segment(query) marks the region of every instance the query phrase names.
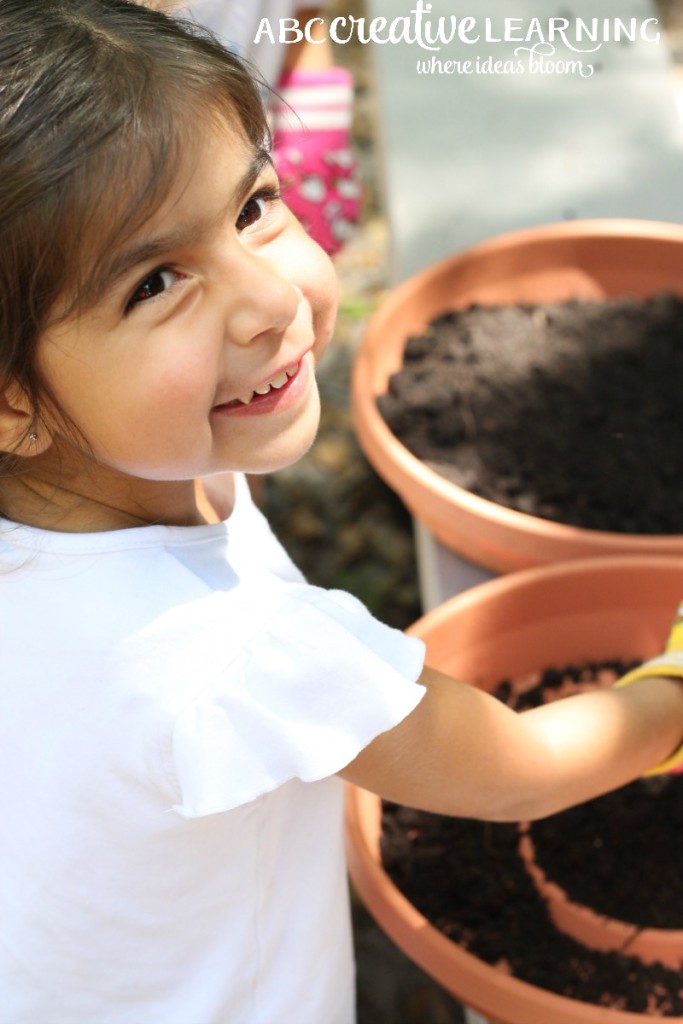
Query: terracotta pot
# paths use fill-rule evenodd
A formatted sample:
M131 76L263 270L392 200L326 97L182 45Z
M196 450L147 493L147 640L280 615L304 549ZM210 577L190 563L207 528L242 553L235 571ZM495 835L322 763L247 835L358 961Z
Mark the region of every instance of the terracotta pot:
M472 303L489 304L535 303L580 298L599 298L628 295L643 298L661 291L683 294L683 227L679 225L617 219L569 222L505 234L431 266L395 289L371 319L355 360L351 392L354 425L363 450L378 473L396 491L415 518L426 526L444 545L474 564L499 574L567 558L634 553L683 554L683 536L643 536L582 529L511 510L470 493L429 468L406 449L385 424L375 400L386 391L389 377L401 368L406 337L423 330L432 318L449 309L463 308Z
M641 928L635 924L607 917L571 900L563 889L546 875L535 859L534 843L526 828L522 826L519 847L520 855L539 893L546 903L551 917L556 928L591 949L609 952L618 952L639 958L643 963L650 964L658 962L677 970L683 966L683 929Z
M426 640L428 664L489 691L503 679L583 660L634 659L651 657L661 649L683 589L683 559L634 556L577 559L499 577L459 595L420 619L410 631ZM493 1024L633 1024L643 1016L588 1004L553 994L507 975L477 959L435 929L397 889L383 869L379 850L381 805L376 795L348 786L346 837L349 871L356 890L370 912L401 949L456 998L484 1015ZM683 1018L667 1018L680 1024Z

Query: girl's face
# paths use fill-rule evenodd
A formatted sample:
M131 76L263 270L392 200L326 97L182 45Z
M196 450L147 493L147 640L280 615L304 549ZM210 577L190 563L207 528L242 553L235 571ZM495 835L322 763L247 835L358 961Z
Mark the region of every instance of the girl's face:
M277 196L278 180L268 159L227 128L196 153L162 208L119 250L110 255L108 281L89 310L50 328L38 344L38 364L58 405L83 435L86 445L56 419L42 426L38 444L44 451L33 461L36 472L66 480L70 489L144 517L168 521L170 508L180 520L193 521L193 479L228 470L262 473L287 466L303 455L314 439L319 420L319 401L314 368L332 336L338 289L331 263Z

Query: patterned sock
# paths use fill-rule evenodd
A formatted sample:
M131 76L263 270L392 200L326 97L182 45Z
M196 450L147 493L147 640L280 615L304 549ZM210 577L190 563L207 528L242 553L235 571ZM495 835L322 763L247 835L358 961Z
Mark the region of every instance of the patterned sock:
M335 253L352 234L359 219L361 192L357 161L351 149L350 133L353 101L353 88L350 73L342 68L335 67L319 71L285 71L278 84L273 109L273 157L281 182L283 199L315 240L330 254Z

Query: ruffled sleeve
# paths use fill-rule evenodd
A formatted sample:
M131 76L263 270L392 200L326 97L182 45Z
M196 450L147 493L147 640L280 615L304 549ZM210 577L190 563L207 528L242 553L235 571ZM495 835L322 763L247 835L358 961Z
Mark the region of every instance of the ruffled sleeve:
M395 726L415 708L426 691L416 682L422 669L425 648L422 642L378 622L358 600L347 594L304 585L288 587L286 598L270 613L261 629L247 640L227 670L212 679L179 714L174 723L171 746L172 772L178 797L174 810L184 817L192 818L224 811L242 805L295 778L308 782L322 779L339 771L379 734Z

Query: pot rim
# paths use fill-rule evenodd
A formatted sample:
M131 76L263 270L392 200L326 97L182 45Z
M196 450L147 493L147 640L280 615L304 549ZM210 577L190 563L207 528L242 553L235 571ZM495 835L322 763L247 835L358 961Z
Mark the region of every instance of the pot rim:
M649 553L637 552L579 558L529 567L515 572L492 578L452 596L436 607L426 612L406 629L407 634L424 638L448 622L457 611L473 610L488 603L493 599L510 599L531 591L555 580L565 581L568 586L575 579L581 580L583 585L593 577L596 583L608 575L624 575L625 585L633 574L656 571L669 575L672 571L681 573L681 589L683 593L683 553L671 555L655 552ZM672 606L672 619L676 610Z
M536 845L529 830L529 823L520 823L519 854L537 891L546 904L556 929L562 932L587 947L602 951L616 952L637 957L645 964L661 963L673 970L680 970L683 965L683 928L662 928L638 925L597 911L572 899L564 888L547 875L536 859Z

